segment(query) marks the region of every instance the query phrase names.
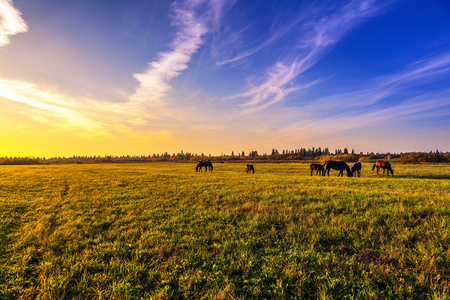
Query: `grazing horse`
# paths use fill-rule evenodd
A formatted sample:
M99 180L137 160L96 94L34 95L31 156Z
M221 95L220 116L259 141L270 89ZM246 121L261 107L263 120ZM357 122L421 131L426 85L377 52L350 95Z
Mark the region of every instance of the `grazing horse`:
M247 164L246 166L246 170L247 174L250 172L252 172L254 175L255 169L254 171L254 166L251 164Z
M379 175L378 173L380 168L384 169L383 170L383 176L385 175L385 171L387 168L387 176L389 176L389 172L391 172L392 177L394 176L394 172L391 166L390 162L386 161L383 161L379 160L373 165L372 170L373 172L376 167L377 173L377 175Z
M324 177L327 172L328 176L329 176L330 169L338 170L340 171L338 175L338 177L342 175L343 178L343 172L344 168L347 172L347 176L350 177L354 176L353 175L350 169L346 163L342 161L327 161L326 163L325 161L323 175Z
M200 171L200 172L202 171L202 167L205 167L205 171L207 172L209 166L211 173L213 170L213 166L210 160L199 160L197 165L196 168L196 172Z
M320 164L310 164L311 176L313 176L313 171L316 170L316 175L320 174L320 176L322 176L324 171L324 166Z
M360 173L361 173L362 166L360 162L356 162L352 167L351 170L354 175L354 172L356 172L357 176L360 177Z

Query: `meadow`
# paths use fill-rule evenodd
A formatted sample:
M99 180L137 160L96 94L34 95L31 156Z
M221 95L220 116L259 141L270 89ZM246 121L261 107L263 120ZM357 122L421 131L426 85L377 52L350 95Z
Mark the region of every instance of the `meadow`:
M196 172L194 163L143 163L139 164L103 164L0 166L0 299L184 299L391 299L406 298L429 299L450 299L450 164L393 165L395 177L377 177L370 165L364 163L361 178L337 177L337 171L330 171L330 177L310 176L309 165L300 163L272 164L255 164L256 174L246 174L244 163L215 164L213 173Z

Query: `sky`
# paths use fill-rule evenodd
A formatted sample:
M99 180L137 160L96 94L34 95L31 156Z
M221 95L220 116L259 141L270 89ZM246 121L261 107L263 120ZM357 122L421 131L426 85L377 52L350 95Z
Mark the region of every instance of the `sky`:
M444 0L424 1L412 0L304 1L208 0L170 1L148 0L118 1L0 0L0 156L28 156L37 157L109 155L145 155L186 152L217 155L255 151L262 153L303 148L353 149L357 152L394 153L420 151L450 151L450 2Z

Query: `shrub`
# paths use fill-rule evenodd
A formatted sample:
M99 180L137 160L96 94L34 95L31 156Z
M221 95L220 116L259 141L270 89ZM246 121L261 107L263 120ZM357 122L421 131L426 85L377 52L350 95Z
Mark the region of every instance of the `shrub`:
M401 163L405 164L410 163L431 162L438 163L444 163L449 162L449 159L445 156L441 154L436 153L412 152L414 153L402 154L401 156L401 160L400 158Z

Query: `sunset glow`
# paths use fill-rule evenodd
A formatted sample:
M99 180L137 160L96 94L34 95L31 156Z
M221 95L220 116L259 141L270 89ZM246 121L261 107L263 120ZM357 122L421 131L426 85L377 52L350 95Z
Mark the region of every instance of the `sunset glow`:
M316 147L346 148L367 152L450 151L450 5L445 1L329 1L313 3L309 1L266 2L256 1L120 1L22 1L0 0L0 156L139 155L184 152L219 154L255 150L261 153L270 152L272 148L289 149Z

